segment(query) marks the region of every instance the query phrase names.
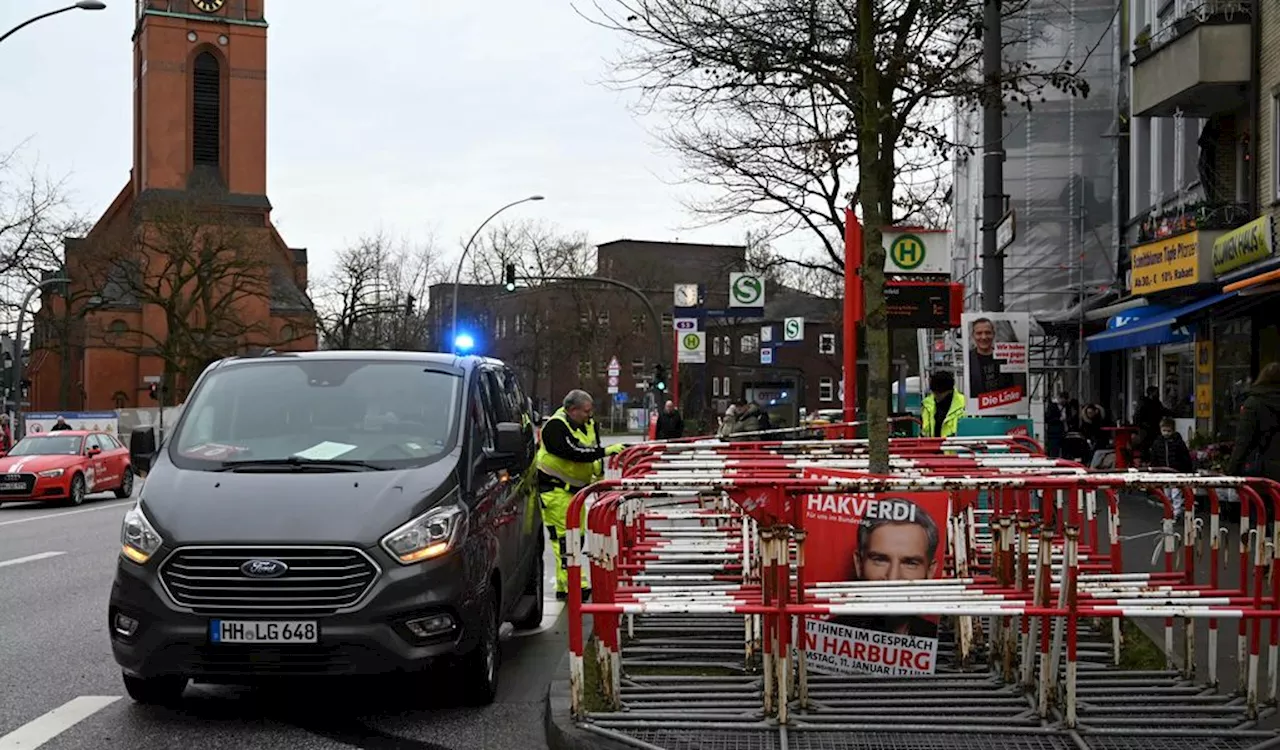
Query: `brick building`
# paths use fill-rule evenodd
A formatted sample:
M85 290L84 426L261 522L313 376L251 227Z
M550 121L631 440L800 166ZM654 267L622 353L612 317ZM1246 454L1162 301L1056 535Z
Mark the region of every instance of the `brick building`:
M620 240L597 247L597 275L624 281L642 291L660 318L660 343L645 306L634 294L585 279L570 283L549 283L507 292L500 286L464 285L459 292L459 330L474 337L477 351L507 360L522 373L526 390L544 409L554 408L567 390L581 386L596 395L602 415L610 415L606 366L615 356L620 364L619 389L633 406L642 403L655 363L670 364L674 356L673 319L673 288L676 283L704 283L707 309L728 306L728 273L747 269L745 247ZM680 401L687 418L710 422L710 415L722 413L730 398L751 397L768 407L778 422L794 425L800 407L810 410L837 408L840 390L840 302L771 283L767 287L765 319L708 318L704 327L708 334L706 365L686 364L680 370ZM780 340L782 319L794 316L805 317L805 341L775 348L772 364L761 364L759 339L762 325L774 324ZM449 347L452 284L441 284L430 289L431 340L441 349Z
M225 315L226 325L215 324L211 305L191 304L189 326L202 329L206 350L226 355L262 346L298 350L315 349L316 341L307 286L307 251L288 247L272 224L266 191L267 45L263 0L230 0L208 12L190 0L139 0L134 35L133 162L129 180L86 237L66 239L64 272L71 281L67 290L47 286L33 332L29 399L34 409L104 409L152 405L145 397L145 377L164 375L165 359L154 354L172 334L160 307L141 291L162 282L180 288L175 294L213 299L235 312ZM183 262L159 240L175 223L178 206L190 222L190 246L209 255ZM181 398L185 380L168 358L175 399ZM219 262L227 268L218 280L200 278Z

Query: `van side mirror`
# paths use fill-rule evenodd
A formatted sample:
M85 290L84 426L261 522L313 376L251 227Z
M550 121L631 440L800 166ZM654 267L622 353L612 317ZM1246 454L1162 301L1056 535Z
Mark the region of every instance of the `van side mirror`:
M130 435L130 457L132 466L135 472L146 474L150 471L157 450L155 428L149 427L134 428Z
M527 451L526 438L522 424L511 422L497 423L494 449L486 450L484 459L486 470L513 469L521 464L526 457Z

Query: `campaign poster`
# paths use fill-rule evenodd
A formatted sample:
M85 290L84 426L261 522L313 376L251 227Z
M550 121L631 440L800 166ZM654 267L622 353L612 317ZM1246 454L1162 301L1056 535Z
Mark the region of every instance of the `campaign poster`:
M1030 416L1028 347L1030 316L1026 313L978 313L963 313L961 337L965 345L964 378L957 388L966 396L965 413L969 416Z
M805 577L807 582L921 580L943 577L950 496L947 491L896 493L820 494L805 496ZM879 674L900 676L930 674L935 672L938 647L938 618L926 616L865 614L806 619L803 641L807 662L814 671L829 674ZM835 470L805 469L805 478L849 477L857 474Z
M89 412L36 412L23 415L26 434L42 434L50 431L60 416L73 430L86 430L106 432L114 436L118 434L118 414L113 411Z

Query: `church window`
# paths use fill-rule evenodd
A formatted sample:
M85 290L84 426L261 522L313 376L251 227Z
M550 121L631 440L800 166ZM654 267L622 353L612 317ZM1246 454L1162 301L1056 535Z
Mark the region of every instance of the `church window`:
M219 165L220 160L221 128L221 80L219 60L211 53L206 51L199 54L194 61L193 82L193 162L198 165Z

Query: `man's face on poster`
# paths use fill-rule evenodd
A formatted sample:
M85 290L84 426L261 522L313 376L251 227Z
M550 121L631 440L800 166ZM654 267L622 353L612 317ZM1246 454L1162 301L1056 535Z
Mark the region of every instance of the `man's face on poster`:
M871 534L864 549L860 549L857 557L859 565L858 578L867 581L920 580L929 578L934 564L929 555L929 537L924 527L914 522L898 523L886 523L875 528Z
M982 320L974 323L971 330L973 346L979 353L984 355L992 353L994 349L995 337L995 329L994 324L990 321Z

